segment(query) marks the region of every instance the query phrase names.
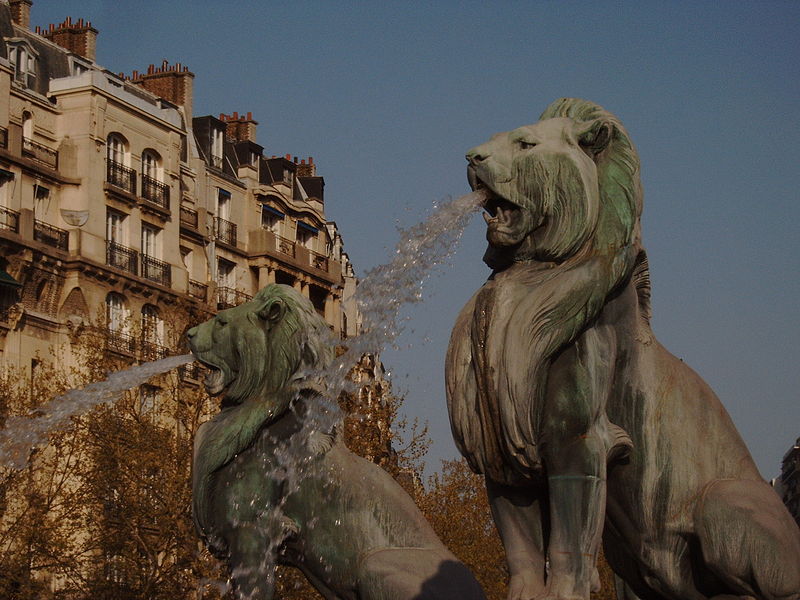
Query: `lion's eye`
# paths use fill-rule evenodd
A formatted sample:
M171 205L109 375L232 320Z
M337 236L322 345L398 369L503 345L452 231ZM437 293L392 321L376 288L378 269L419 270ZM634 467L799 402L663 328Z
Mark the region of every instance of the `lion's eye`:
M537 145L536 143L523 140L519 140L518 142L519 148L525 150L533 148Z

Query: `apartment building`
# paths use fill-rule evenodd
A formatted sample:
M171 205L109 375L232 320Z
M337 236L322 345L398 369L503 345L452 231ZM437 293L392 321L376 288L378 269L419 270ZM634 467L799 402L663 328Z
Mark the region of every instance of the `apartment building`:
M257 141L257 124L251 113L193 116L193 74L186 66L166 62L127 74L111 72L96 63L95 49L98 32L88 21L68 19L43 29L30 27L31 0L0 0L0 221L0 353L5 364L26 368L51 347L68 348L86 327L100 323L108 330L108 350L134 360L148 360L165 355L171 310L200 316L247 301L262 286L274 282L292 285L309 299L338 336L353 336L358 325L353 298L356 280L336 226L325 215L324 183L312 158L270 155Z

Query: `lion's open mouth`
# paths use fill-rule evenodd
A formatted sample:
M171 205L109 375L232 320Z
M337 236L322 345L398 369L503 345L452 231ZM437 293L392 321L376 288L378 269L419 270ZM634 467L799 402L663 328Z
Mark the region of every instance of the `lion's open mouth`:
M206 370L203 382L207 392L212 396L216 396L222 393L230 383L227 379L224 371L221 367L204 360L195 354L197 359Z
M520 210L520 207L499 195L495 192L483 181L476 177L471 183L474 190L483 192L486 198L482 205L485 211L483 214L484 219L489 226L498 227L507 227L511 225L514 219L515 212Z

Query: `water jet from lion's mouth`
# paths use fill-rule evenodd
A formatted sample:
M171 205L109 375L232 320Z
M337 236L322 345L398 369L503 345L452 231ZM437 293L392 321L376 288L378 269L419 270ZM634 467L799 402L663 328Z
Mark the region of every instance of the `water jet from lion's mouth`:
M26 466L32 449L45 443L50 432L67 425L71 417L82 415L98 405L116 401L126 391L143 384L153 377L194 361L192 354L168 357L134 366L124 370L109 373L105 380L89 384L81 389L73 389L51 400L37 409L35 417L12 416L7 418L3 429L0 429L0 466L21 470Z

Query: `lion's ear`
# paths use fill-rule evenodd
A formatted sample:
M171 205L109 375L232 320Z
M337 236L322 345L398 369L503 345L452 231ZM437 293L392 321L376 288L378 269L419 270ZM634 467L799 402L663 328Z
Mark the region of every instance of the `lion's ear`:
M596 156L606 148L610 142L612 137L613 128L612 124L605 120L601 119L596 119L590 122L579 124L577 134L578 142L584 151L592 157Z
M277 299L262 307L257 312L258 317L270 324L274 324L281 320L285 312L285 304L281 299Z

